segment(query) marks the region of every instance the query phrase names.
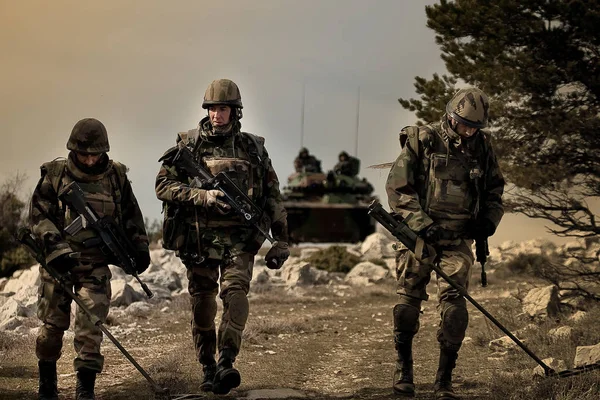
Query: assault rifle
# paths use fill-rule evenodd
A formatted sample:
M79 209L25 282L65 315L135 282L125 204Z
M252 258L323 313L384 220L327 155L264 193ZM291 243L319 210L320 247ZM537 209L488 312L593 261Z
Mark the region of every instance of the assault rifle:
M84 247L88 248L100 245L105 247L108 251L104 253L111 254L116 258L118 264L127 274L131 275L138 281L148 298L152 298L153 294L146 284L141 281L137 272L135 259L131 255L136 251L128 239L125 233L112 217L106 216L99 218L93 209L89 206L85 200L84 193L80 186L75 181L68 185L60 192L59 197L80 215L69 225L65 228L65 232L70 235L74 235L83 229L89 227L95 231L98 237L84 241Z
M529 349L494 317L469 295L466 289L457 283L440 268L439 263L439 258L441 251L437 250L431 245L426 243L413 231L409 227L405 221L400 221L394 218L391 214L384 210L380 203L375 200L370 204L368 213L395 237L414 253L416 258L423 264L429 264L434 271L480 311L492 322L520 347L535 361L542 367L546 376L562 376L547 365Z
M220 190L224 195L226 203L238 214L242 216L245 223L250 226L258 230L272 244L276 241L270 234L261 227L260 222L263 212L223 171L214 176L195 160L193 154L189 148L182 146L178 151L173 160L173 165L183 170L197 182L197 186L208 190L213 189Z
M67 282L64 276L60 274L53 268L46 263L44 254L41 247L28 228L20 228L16 238L30 253L36 260L60 286L65 294L69 296L78 306L80 310L84 312L93 324L99 328L115 345L122 353L144 377L150 384L156 393L163 396L168 394L166 389L160 387L140 365L136 361L130 354L103 324L101 320L96 315L92 313L79 296L74 293L72 289L72 285Z

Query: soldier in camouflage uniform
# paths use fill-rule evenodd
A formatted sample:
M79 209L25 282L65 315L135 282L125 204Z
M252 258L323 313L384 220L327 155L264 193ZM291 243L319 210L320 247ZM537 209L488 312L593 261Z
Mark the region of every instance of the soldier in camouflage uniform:
M321 161L317 159L312 155L310 155L307 148L304 147L300 149L298 156L294 160L294 166L297 173L307 172L312 173L318 173L322 172L321 167Z
M41 165L41 178L32 196L30 212L32 231L43 245L47 263L65 276L68 283L91 311L104 323L108 314L111 297L109 258L97 247L84 246L84 242L97 237L93 231L85 228L73 236L68 235L63 231L77 216L76 212L65 205L58 197L61 190L75 180L84 191L86 200L99 217L112 216L123 228L137 250L135 256L139 273L143 272L150 263L147 237L141 212L126 175L126 166L108 158L109 144L106 128L100 121L87 117L74 126L66 147L70 152L67 159L58 159ZM36 354L39 360L39 399L58 399L56 361L60 358L64 331L70 327L71 299L44 269L40 267L41 281L39 292L37 315L43 323L36 340ZM73 362L77 375L76 399L93 399L96 374L102 371L104 359L100 352L102 332L79 307L75 315L74 343L77 356Z
M406 127L400 134L402 151L390 170L386 185L390 209L399 218L407 218L406 223L427 242L441 250L440 268L461 286L467 288L474 258L471 248L474 238L486 238L494 233L503 215L502 195L505 184L490 142L489 133L481 129L487 126L489 104L487 96L477 88L459 90L448 104L441 122L419 127ZM412 346L413 337L418 332L421 302L429 298L425 288L430 280L431 267L427 260L421 260L398 242L397 253L397 293L401 296L393 311L395 342L398 355L393 386L395 393L409 397L414 396ZM465 299L446 282L438 278L438 308L441 318L437 336L440 346L439 366L434 387L437 399L456 399L451 383L451 376L468 324L468 316Z
M343 151L338 155L338 163L334 166L334 170L336 174L345 175L351 177L358 175L360 168L360 161L358 158L350 156L347 152Z
M159 161L163 163L156 180L156 195L163 203L165 217L163 227L163 247L176 251L187 269L192 312L191 328L198 360L203 365L204 377L201 389L224 395L241 383L240 373L232 366L240 349L243 331L249 314L247 295L252 275L254 258L265 239L257 230L245 224L241 216L230 210L230 206L223 201L223 193L218 190L207 190L173 165L173 158L180 146L188 146L197 160L215 175L222 171L263 210L262 227L266 232L270 228L275 241L265 257L269 268L280 268L289 255L286 211L282 205L278 179L265 148L263 138L241 131L242 104L239 89L235 83L227 79L212 81L205 93L203 107L209 114L201 120L197 128L178 134L176 146L168 150ZM215 322L217 309L216 296L221 285L220 297L223 302L223 313L217 336ZM215 353L218 348L219 360L215 363Z

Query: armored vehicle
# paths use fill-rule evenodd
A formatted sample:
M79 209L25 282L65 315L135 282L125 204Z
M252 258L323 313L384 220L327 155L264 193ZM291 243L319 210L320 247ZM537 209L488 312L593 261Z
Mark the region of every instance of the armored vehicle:
M290 242L294 243L305 242L359 242L375 231L375 222L368 214L368 205L376 197L372 195L374 188L369 182L356 176L349 176L331 171L326 174L314 172L297 172L289 176L287 184L283 189L284 205L288 214L288 227Z

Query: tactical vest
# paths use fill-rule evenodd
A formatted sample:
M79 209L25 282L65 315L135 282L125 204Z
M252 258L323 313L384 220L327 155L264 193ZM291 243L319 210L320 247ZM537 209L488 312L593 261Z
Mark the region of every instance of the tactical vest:
M480 196L484 179L484 170L486 150L485 141L482 132L478 135L468 154L462 153L460 149L454 147L444 136L440 128L429 125L422 127L408 127L402 130L400 140L402 147L408 142L415 153L419 164L415 176L415 184L422 209L435 221L448 231L455 232L462 232L466 230L469 221L476 218L479 210Z
M120 224L122 220L122 214L121 203L123 186L126 179L126 168L123 164L110 160L108 170L100 180L88 182L80 181L74 178L67 170L67 160L59 159L42 165L46 170L52 186L57 194L71 182L76 181L83 190L86 201L99 217L109 216L114 218ZM66 239L73 251L80 252L82 261L97 262L106 261L105 256L98 246L92 247L86 247L83 243L98 236L93 230L85 228L73 236L67 235ZM77 212L58 199L58 203L60 211L57 228L62 230L74 221L78 216Z
M185 144L192 152L197 162L205 166L213 176L223 172L263 210L266 202L265 194L269 160L264 154L263 139L250 133L240 132L232 139L232 146L218 146L211 142L202 139L197 128L186 132L178 133L178 140ZM215 211L209 211L201 207L195 207L183 206L163 201L163 248L173 250L182 250L189 237L189 229L210 228L241 227L245 225L244 219L232 212L226 215L222 215ZM192 184L193 180L189 177L187 184Z

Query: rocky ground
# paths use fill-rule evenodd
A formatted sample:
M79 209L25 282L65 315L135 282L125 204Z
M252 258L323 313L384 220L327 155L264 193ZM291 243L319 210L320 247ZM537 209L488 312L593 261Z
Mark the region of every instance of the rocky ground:
M257 263L250 297L251 313L245 334L243 348L236 364L242 375L242 385L226 398L345 398L349 399L394 398L391 389L391 375L394 363L391 311L395 301L391 242L383 235L375 234L362 244L348 247L362 260L347 274L326 272L305 261L316 248L294 249L293 256L281 271L271 271ZM153 266L142 277L156 294L154 299L146 302L139 287L117 269L113 270L113 303L107 327L158 383L172 394L199 393L201 370L194 357L189 325L189 296L186 289L185 270L172 253L156 249L152 254ZM559 291L546 283L507 276L499 266L524 250L534 254L566 251L549 244L527 244L504 244L502 249L492 249L490 285L484 289L478 286L478 267L473 271L472 296L544 359L554 357L560 369L593 362L600 342L600 333L595 333L600 314L597 309L568 305ZM466 339L455 372L456 390L466 399L543 398L564 399L591 399L600 397L597 372L570 379L533 378L536 363L514 345L473 307L469 306L471 317ZM34 351L35 336L39 323L34 316L37 272L35 267L0 283L0 399L34 399L37 388L37 367ZM106 359L105 371L98 377L98 399L155 399L149 384L106 338L103 349ZM431 399L438 353L435 335L439 318L433 300L424 304L420 330L415 342L415 373L418 399ZM59 367L60 399L74 399L74 386L72 332L68 330ZM569 244L570 250L591 255L598 244L583 242ZM432 282L428 292L435 298L435 286Z

